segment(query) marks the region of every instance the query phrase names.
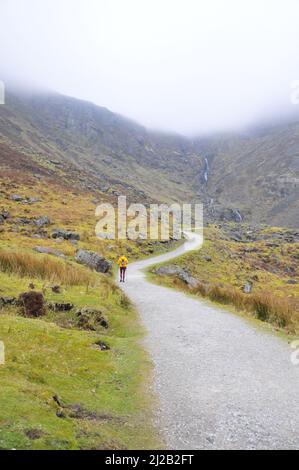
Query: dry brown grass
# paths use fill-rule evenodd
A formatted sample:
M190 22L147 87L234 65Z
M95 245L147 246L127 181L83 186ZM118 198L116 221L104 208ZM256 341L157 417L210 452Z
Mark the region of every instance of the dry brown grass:
M94 285L96 281L95 276L82 267L74 265L68 262L54 259L46 255L35 255L26 252L7 250L0 250L0 270L6 273L15 274L21 277L28 277L34 279L48 280L54 282L61 283L68 286L79 285Z
M296 306L292 299L278 297L269 292L260 292L256 294L246 294L235 288L222 287L218 285L207 285L201 284L193 292L214 301L227 305L234 305L238 310L247 311L253 313L256 318L273 324L281 328L286 328L292 332L296 332L299 326L299 314Z

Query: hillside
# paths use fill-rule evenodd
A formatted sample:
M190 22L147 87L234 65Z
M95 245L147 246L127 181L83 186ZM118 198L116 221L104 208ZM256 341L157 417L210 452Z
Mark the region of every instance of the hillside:
M241 133L189 139L182 136L150 131L140 125L99 106L86 102L54 93L44 92L35 93L9 91L6 97L6 106L0 106L0 164L15 171L26 169L31 174L47 174L57 180L61 180L79 189L114 196L125 194L132 200L140 202L204 202L206 221L225 220L242 221L272 225L299 227L299 124L293 116L291 122L260 127Z
M274 226L282 226L299 227L299 122L292 123L254 130L243 135L229 135L200 141L198 148L202 155L208 159L210 172L208 182L206 186L206 198L211 214L218 218L225 214L222 208L233 207L239 210L244 220L256 223L262 222Z
M105 265L114 266L119 255L125 253L131 261L168 250L178 243L146 240L99 240L95 235L95 207L100 202L116 203L118 194L126 194L130 200L139 202L164 201L205 201L207 221L230 219L298 226L298 172L297 143L298 125L294 124L243 136L228 136L192 140L179 136L150 132L139 125L95 105L56 94L9 93L6 104L0 108L0 341L4 341L6 350L5 365L0 367L0 406L2 410L0 449L116 449L161 448L161 439L153 422L151 388L147 386L151 378L151 363L140 344L144 333L135 310L126 296L112 280L114 269L95 271L93 265L78 263L78 251L97 254ZM274 315L274 324L293 332L297 326L298 286L298 232L285 229L253 229L248 224L222 223L222 228L208 226L203 250L182 257L179 268L202 283L197 293L218 301L220 292L224 303L235 305L235 300L242 300L242 309L261 295L271 301L271 322L273 318L272 304L283 308ZM40 299L38 312L21 300L31 295ZM252 283L253 297L239 291L248 282ZM179 278L160 281L187 289ZM293 310L289 316L289 304Z
M195 152L191 143L183 137L149 132L141 126L105 109L86 102L56 94L31 94L27 92L8 93L5 106L0 106L0 137L7 145L25 153L28 159L33 160L39 165L75 172L82 188L132 195L139 201L148 200L163 201L184 200L188 201L194 199L202 168L202 158Z

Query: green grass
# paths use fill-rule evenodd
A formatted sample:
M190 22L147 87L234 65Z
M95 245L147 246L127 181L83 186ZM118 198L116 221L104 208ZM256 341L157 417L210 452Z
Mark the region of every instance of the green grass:
M4 342L6 351L6 362L0 369L0 429L0 449L99 449L103 448L120 449L154 448L159 447L159 440L151 422L151 395L147 391L151 373L151 364L140 343L144 333L138 321L136 313L123 294L110 279L99 275L97 286L87 288L83 286L63 286L61 294L54 294L46 284L39 280L34 280L37 291L43 289L46 301L71 302L78 307L88 306L102 309L109 322L109 329L99 327L96 332L82 331L74 327L62 328L66 321L75 315L74 311L67 313L49 313L40 321L20 317L15 307L0 309L0 340ZM32 279L0 273L1 295L10 296L24 291ZM80 405L83 409L96 414L98 419L77 419L69 416L70 406ZM57 417L59 407L52 398L58 394L64 406L65 418ZM93 348L94 343L99 340L105 341L111 349L105 352ZM32 440L32 434L39 437Z
M166 244L153 241L101 240L95 236L96 217L94 200L101 202L115 202L111 195L90 192L79 189L70 180L69 184L62 180L45 177L42 181L36 181L31 174L20 167L18 171L3 170L0 195L0 207L8 210L10 216L0 228L0 297L15 297L29 290L29 285L33 282L36 291L43 292L46 302L72 303L75 307L71 312L54 312L49 310L46 316L39 320L22 318L16 306L0 310L0 340L6 343L6 364L0 367L0 448L33 449L125 448L132 449L161 447L160 439L151 422L152 395L148 392L152 366L141 344L144 333L139 323L138 316L124 294L114 283L112 277L95 273L74 261L75 252L80 248L97 252L114 263L114 270L119 256L124 253L130 261L170 250L170 246L177 247L177 242ZM76 310L82 307L93 307L100 310L109 323L108 330L98 326L95 332L79 330ZM101 420L75 419L69 416L70 405L78 404L85 409L110 418ZM51 239L52 230L57 227L80 233L80 240L75 246L69 241ZM33 219L45 215L49 217L51 225L42 230L36 238L37 227L33 224L25 225L19 224L19 218ZM40 202L31 205L13 202L9 196L13 194L41 198ZM65 259L39 254L33 250L37 245L61 251ZM66 418L58 418L55 413L59 410L52 397L57 394L65 405ZM91 347L98 340L104 341L111 347L110 351L102 352ZM55 295L50 288L55 284L61 285L61 293Z
M55 325L37 320L29 320L2 314L1 321L0 336L6 347L6 364L0 368L1 389L0 393L1 409L1 426L0 447L6 449L68 449L91 448L142 448L148 446L155 446L155 440L146 419L148 410L141 384L141 380L149 369L149 364L140 347L135 344L136 333L124 338L110 337L111 351L101 352L91 348L92 344L100 337L96 334L72 330L64 330ZM57 393L65 406L76 404L105 417L91 421L69 418L59 418L56 414L59 408L53 398ZM39 429L43 434L38 440L32 440L27 437L26 431Z

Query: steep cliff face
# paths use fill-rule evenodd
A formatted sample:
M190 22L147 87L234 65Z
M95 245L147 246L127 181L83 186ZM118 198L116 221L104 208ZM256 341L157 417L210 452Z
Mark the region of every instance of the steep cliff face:
M0 107L0 135L9 145L18 147L29 156L36 156L45 161L56 160L62 164L69 164L89 174L96 184L97 179L106 181L106 185L113 186L121 192L131 190L139 197L146 196L152 200L171 201L180 200L191 201L196 193L203 164L201 156L196 152L192 143L182 136L150 132L141 126L108 110L89 103L56 94L24 94L20 95L8 94L6 106Z
M259 132L250 132L245 135L235 135L220 137L199 141L198 150L204 158L208 156L210 169L206 189L207 200L210 201L210 208L220 216L224 208L231 208L240 213L235 212L236 220L240 216L245 219L255 222L263 222L273 225L299 226L299 122L272 127Z
M8 157L12 150L23 157L18 160L20 165L34 170L35 166L51 172L58 177L71 178L73 184L90 190L95 189L116 194L127 194L137 201L188 202L203 201L207 220L224 220L262 222L272 225L299 226L299 121L261 128L247 133L191 139L182 136L150 131L130 120L90 103L53 93L11 93L7 96L6 105L0 106L0 157L1 165L16 165L16 158Z

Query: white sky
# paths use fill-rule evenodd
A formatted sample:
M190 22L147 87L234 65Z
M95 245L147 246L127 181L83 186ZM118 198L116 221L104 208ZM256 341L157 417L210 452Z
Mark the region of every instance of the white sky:
M283 111L289 105L290 85L293 80L299 80L299 0L0 0L0 65L3 74L15 77L22 81L46 86L66 94L89 100L132 118L147 126L189 134L234 127L249 124L263 116Z

